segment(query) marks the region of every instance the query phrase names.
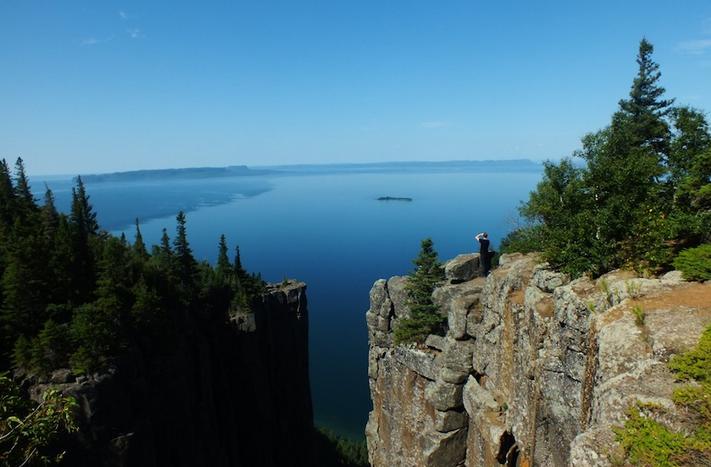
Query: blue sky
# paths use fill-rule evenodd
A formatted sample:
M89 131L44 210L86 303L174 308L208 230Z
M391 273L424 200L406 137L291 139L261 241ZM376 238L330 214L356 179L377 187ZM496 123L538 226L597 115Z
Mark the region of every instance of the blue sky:
M578 148L580 136L605 125L618 100L627 93L635 70L634 55L642 35L654 43L669 97L711 112L711 4L708 0L662 1L637 0L584 2L570 1L293 1L215 2L3 0L0 4L0 156L13 160L21 154L31 174L80 173L164 167L412 160L559 158Z

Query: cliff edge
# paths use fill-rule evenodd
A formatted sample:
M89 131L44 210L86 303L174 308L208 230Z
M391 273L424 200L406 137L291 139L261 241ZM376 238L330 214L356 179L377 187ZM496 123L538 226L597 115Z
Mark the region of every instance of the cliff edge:
M68 370L54 371L51 380L32 386L29 391L37 400L49 385L75 397L78 403L78 423L81 430L64 444L68 450L63 465L158 466L312 466L313 421L308 368L308 315L305 284L293 280L279 284L268 285L265 293L253 303L252 312L232 316L228 323L223 316L211 316L207 311L175 318L179 324L169 354L155 355L146 342L147 350L138 349L103 373L76 377Z
M614 271L594 280L582 278L571 281L564 275L550 270L535 255L502 255L500 266L486 278L474 277L479 255L462 255L446 264L448 282L434 291L433 298L448 321L446 336L430 336L423 346L393 346L392 328L407 312L404 276L376 281L370 293L370 308L366 315L369 333L369 382L373 408L366 429L370 462L374 467L427 466L435 467L500 465L521 466L609 466L617 449L613 427L623 424L627 408L638 401L661 405L667 409L668 423L683 429L684 420L670 398L679 384L666 366L670 356L692 348L711 319L711 284L685 283L677 270L657 279L640 278L627 271Z

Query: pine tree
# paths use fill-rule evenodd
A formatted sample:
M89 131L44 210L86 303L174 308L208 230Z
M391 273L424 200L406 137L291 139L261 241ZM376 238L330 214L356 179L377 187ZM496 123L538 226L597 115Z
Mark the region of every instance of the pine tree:
M408 296L408 304L410 316L399 320L394 331L394 336L396 343L414 342L422 342L429 334L441 332L444 320L432 299L433 290L444 280L444 271L438 259L432 240L428 238L421 242L421 249L419 255L413 262L416 267L414 271L408 278L406 289Z
M144 261L148 258L148 254L142 235L139 224L138 218L136 218L135 223L135 238L133 246L133 251L136 256Z
M48 240L53 239L57 231L59 220L59 214L55 205L55 199L52 191L49 187L45 185L44 203L41 209L42 224L44 229L45 234Z
M86 192L85 186L80 176L76 177L76 186L72 189L71 220L81 234L85 236L94 235L98 233L99 228L95 213L89 201L89 196Z
M174 257L176 268L176 274L182 285L184 290L191 292L195 284L195 278L197 271L197 263L193 256L192 251L188 243L186 227L186 218L184 212L180 211L176 217L177 226L176 229L176 237L174 241Z
M31 189L25 172L24 163L21 157L17 159L15 166L15 197L18 204L19 213L22 215L28 215L36 210L35 200L31 192Z
M72 245L72 263L71 267L72 289L72 302L77 303L84 303L90 300L96 279L96 260L91 247L92 240L98 232L98 226L95 214L91 205L83 183L80 176L76 178L76 185L72 190L72 201L70 211L70 218Z
M223 233L220 237L218 248L218 255L216 269L217 277L226 282L231 275L233 271L233 267L229 260L228 255L228 249L225 236Z
M0 220L4 228L7 229L11 227L13 223L13 217L15 210L15 193L8 165L5 159L0 160Z

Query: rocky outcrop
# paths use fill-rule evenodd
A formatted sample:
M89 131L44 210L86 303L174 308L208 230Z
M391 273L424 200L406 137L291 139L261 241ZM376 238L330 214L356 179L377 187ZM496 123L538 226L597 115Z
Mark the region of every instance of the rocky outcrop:
M164 466L310 466L313 424L308 368L308 313L304 283L292 281L270 286L254 307L254 312L233 317L231 322L183 317L170 354L155 356L152 352L136 350L105 373L74 378L66 369L52 374L52 384L78 400L80 432L67 443L66 465ZM30 389L37 399L47 385L39 384Z
M393 346L390 332L400 316L408 315L403 277L375 283L371 292L371 307L367 314L370 339L369 374L373 406L366 432L372 466L463 466L515 465L565 466L610 465L616 446L612 428L623 423L626 409L637 401L652 402L676 411L670 397L677 384L665 364L671 355L692 347L711 320L711 284L684 283L677 271L655 279L639 278L628 272L615 271L596 280L583 278L572 281L566 276L550 270L533 255L503 255L499 267L486 278L459 279L453 276L432 295L447 323L446 336L430 336L423 346Z

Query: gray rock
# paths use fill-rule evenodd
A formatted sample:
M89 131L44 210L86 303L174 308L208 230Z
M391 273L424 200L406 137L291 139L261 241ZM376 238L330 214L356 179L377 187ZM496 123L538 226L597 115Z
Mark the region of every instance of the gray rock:
M469 376L469 373L460 371L453 370L445 367L441 369L439 376L440 379L445 382L455 384L463 384Z
M426 399L430 402L435 409L441 411L445 411L455 409L462 407L462 385L446 383L444 382L438 381L434 383L431 383L426 387L425 394Z
M462 429L446 433L439 434L439 436L432 435L428 438L432 441L424 446L424 465L428 467L459 466L465 461L467 430Z
M496 401L491 393L485 389L477 382L475 378L470 376L464 386L463 393L463 403L466 410L470 415L477 413L484 410L497 411L499 410L499 405Z
M449 411L444 411L446 412L436 411L435 416L434 429L439 432L448 432L460 429L465 427L469 418L466 413L462 411Z
M393 276L387 282L387 286L388 296L393 306L393 312L395 316L400 317L409 316L408 296L406 290L407 280L408 280L406 276Z
M566 284L570 282L570 279L568 275L561 273L552 271L547 269L547 264L539 265L533 275L532 282L538 288L545 292L551 292L556 288Z
M441 351L444 349L445 343L445 338L442 336L431 334L426 339L425 344L427 347Z
M458 372L469 373L473 370L472 361L475 345L473 340L461 341L448 338L445 341L445 347L442 354L442 366Z
M69 383L75 380L74 376L71 370L67 369L60 369L53 371L50 378L50 382L58 384Z
M473 253L471 254L463 254L459 255L453 259L446 262L444 267L446 280L447 279L453 283L469 281L479 274L479 266L480 262L478 253Z
M437 375L437 371L435 363L435 355L429 352L425 352L417 349L399 346L394 349L393 354L396 361L418 374L430 380L435 380Z

